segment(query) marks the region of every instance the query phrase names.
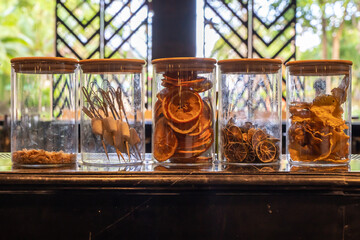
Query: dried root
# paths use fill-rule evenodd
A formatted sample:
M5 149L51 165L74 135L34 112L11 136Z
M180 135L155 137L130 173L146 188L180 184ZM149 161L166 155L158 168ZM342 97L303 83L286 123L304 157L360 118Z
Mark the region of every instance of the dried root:
M125 159L122 153L127 153L130 162L130 147L135 148L135 156L141 159L141 155L137 145L141 141L135 129L129 127L129 122L127 118L122 99L122 92L120 88L116 90L108 84L108 92L100 88L96 94L93 90L88 91L84 86L82 89L83 94L89 104L89 108L83 107L83 111L91 120L92 132L96 135L100 135L103 147L108 159L109 158L105 143L115 147L120 162L120 156L125 162ZM125 121L122 120L124 116Z

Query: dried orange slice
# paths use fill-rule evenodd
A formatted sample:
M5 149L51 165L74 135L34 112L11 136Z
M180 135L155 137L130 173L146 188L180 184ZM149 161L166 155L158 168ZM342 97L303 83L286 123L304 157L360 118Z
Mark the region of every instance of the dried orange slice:
M177 87L167 82L162 81L164 82L161 83L161 86L165 87L166 89L170 89L171 90Z
M167 112L168 117L172 120L179 123L184 123L189 122L199 117L202 111L203 106L203 102L199 94L188 90L184 90L179 92L172 97L168 103Z
M248 137L249 139L248 133L242 133L243 141L245 142L249 142L249 140Z
M203 109L201 114L199 118L199 124L197 128L192 132L188 135L192 136L196 136L200 134L205 130L209 128L211 124L211 111L208 103L204 101L203 104Z
M159 100L157 100L154 107L155 114L155 118L157 121L162 113L162 102Z
M199 125L199 120L197 119L194 120L190 122L184 123L178 123L170 121L168 121L168 125L176 132L182 134L187 134L193 132Z
M169 119L168 113L167 109L168 109L169 102L171 98L171 94L169 93L163 98L162 105L162 112L167 120L168 119Z
M221 137L222 145L225 146L228 144L228 138L226 130L223 128L221 131Z
M193 91L200 92L204 92L212 88L213 87L213 83L209 80L205 79L207 80L203 80L202 82L198 82L193 84L189 86Z
M233 125L228 128L229 136L230 143L231 142L242 142L243 140L242 132L240 128L234 125Z
M165 78L161 80L168 84L170 84L177 87L184 86L184 87L199 86L197 85L201 86L204 82L205 84L206 79L204 78L200 78L187 81L182 79L174 80L169 80Z
M264 141L259 142L256 148L256 153L261 162L268 163L268 162L272 162L275 158L277 154L277 149L274 143L270 141L266 140L262 140Z
M254 128L250 128L248 131L248 142L251 143L252 143L252 138L254 134L256 131L256 129Z
M238 163L243 162L245 158L246 158L248 154L248 150L245 144L237 142L232 142L234 143L229 143L229 144L224 150L224 154L226 158L229 162L233 162Z
M163 116L155 123L154 140L154 146L153 153L155 158L160 162L165 161L174 155L176 149L178 145L178 142L176 136L173 132L171 128L167 125L166 120Z
M177 157L186 157L184 158L196 157L202 154L207 151L212 144L214 139L213 138L209 138L207 142L203 142L198 148L182 149L177 149L174 155L172 156Z
M201 149L187 150L180 150L176 151L176 154L175 152L174 157L180 157L189 158L198 156L205 152L208 149L202 148Z
M243 161L249 163L255 162L255 161L257 157L255 152L251 145L252 144L250 144L247 142L242 143L245 145L248 151L248 153L245 160Z
M263 131L259 129L260 130L255 130L257 131L253 134L252 139L252 145L255 150L256 148L258 143L266 139L267 137L267 136Z
M166 97L165 96L169 94L171 90L169 88L165 88L163 89L155 96L159 99L157 100L164 101L162 100Z
M213 133L212 129L208 129L201 135L205 135L201 138L194 138L186 137L181 141L179 141L178 148L180 150L184 150L195 149L203 146L210 141L214 140L213 139Z

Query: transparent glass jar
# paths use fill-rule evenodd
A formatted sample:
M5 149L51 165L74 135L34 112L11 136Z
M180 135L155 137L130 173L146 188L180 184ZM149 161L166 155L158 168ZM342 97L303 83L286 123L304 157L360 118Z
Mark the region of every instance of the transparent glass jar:
M215 107L215 66L216 60L207 58L172 58L156 59L152 61L154 69L154 76L152 94L153 123L152 146L153 159L159 162L163 162L179 164L199 164L212 162L214 158L214 145L215 135L214 131L215 125L214 121Z
M287 158L292 164L327 165L347 164L350 160L351 132L351 72L352 62L341 60L308 60L304 61L294 61L286 63L287 73L287 138L286 142L287 148Z
M228 59L217 62L220 70L219 91L218 130L219 134L219 161L231 164L270 164L279 163L281 156L281 133L282 129L281 110L281 80L282 64L281 60L273 59Z
M14 165L39 167L46 166L61 166L75 163L78 150L77 100L77 79L76 79L78 64L78 60L66 58L48 57L25 57L11 59L12 72L11 79L12 88L11 105L11 143L12 161Z
M143 72L145 61L137 59L89 59L80 61L81 73L81 81L80 85L81 91L81 138L81 157L84 164L108 165L135 164L142 163L145 156L145 132L144 109L144 86Z

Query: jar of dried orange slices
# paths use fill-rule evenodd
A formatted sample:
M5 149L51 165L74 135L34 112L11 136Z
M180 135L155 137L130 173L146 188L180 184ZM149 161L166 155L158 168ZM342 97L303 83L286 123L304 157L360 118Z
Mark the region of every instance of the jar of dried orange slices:
M351 72L352 62L343 60L307 60L305 61L294 61L286 63L287 73L287 157L292 164L310 164L314 165L331 164L346 164L350 161L351 148L350 150L351 136Z
M78 60L69 58L51 57L21 57L11 59L12 72L11 91L11 143L12 161L14 165L30 167L56 167L74 164L76 160L78 149L77 98L77 82L76 75L78 67Z
M82 162L86 164L99 165L140 164L144 161L145 147L144 95L143 68L146 61L137 59L89 59L80 61L81 73L81 148L81 154Z
M167 162L181 164L191 164L208 163L212 161L214 157L214 142L215 138L214 129L215 91L215 68L216 60L207 58L170 58L156 59L152 61L154 69L153 92L153 123L152 146L153 158L159 162Z
M282 61L275 59L228 59L217 62L220 70L219 90L218 131L220 136L219 141L219 161L231 164L273 164L280 162L281 150L281 132L282 128L281 115L281 83Z

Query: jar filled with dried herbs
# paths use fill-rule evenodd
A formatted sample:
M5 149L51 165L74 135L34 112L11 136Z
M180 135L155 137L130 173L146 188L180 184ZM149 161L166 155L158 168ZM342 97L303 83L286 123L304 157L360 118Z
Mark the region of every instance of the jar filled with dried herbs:
M281 132L282 128L281 115L281 68L282 64L281 60L271 59L229 59L218 61L220 71L219 90L218 132L220 136L219 141L219 161L231 164L270 164L279 163L281 155Z
M84 164L108 165L129 164L138 164L143 162L145 155L144 89L143 69L146 61L134 59L91 59L80 61L81 73L81 132L81 157Z

